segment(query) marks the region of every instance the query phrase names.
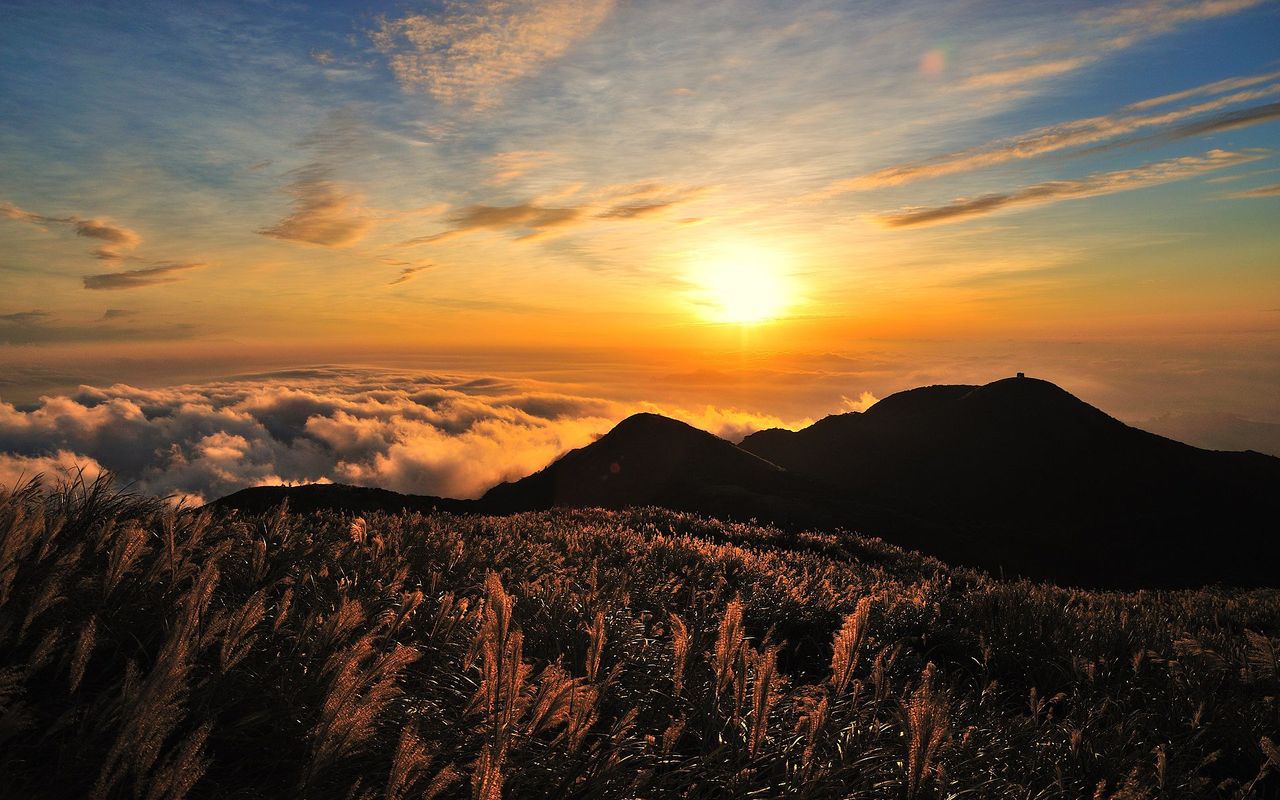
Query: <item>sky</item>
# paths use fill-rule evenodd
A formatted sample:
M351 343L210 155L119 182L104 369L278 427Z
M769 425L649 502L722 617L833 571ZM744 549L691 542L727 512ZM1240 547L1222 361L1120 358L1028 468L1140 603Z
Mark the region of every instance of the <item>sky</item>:
M634 409L667 412L733 438L763 425L795 426L928 382L983 383L1020 371L1049 379L1123 420L1205 446L1280 452L1280 3L1257 0L1140 0L1136 2L660 2L656 0L448 0L426 3L214 3L0 3L0 464L0 479L73 462L112 470L150 490L200 498L253 482L331 479L466 496L586 442ZM271 422L275 402L298 408L283 427ZM134 441L103 430L138 424ZM555 412L528 398L561 397Z

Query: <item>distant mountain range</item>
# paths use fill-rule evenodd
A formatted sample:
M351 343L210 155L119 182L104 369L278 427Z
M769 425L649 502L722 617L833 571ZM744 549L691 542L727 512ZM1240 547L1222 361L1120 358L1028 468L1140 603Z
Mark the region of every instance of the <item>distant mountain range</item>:
M654 505L730 519L757 519L788 527L843 527L994 572L1089 586L1168 587L1206 584L1280 585L1280 459L1257 453L1202 450L1125 425L1051 383L1031 378L1010 378L981 386L949 385L920 388L889 396L865 411L830 416L800 431L775 429L756 432L737 445L677 421L649 413L631 416L591 445L569 452L536 474L494 487L477 501L461 501L339 485L250 488L213 502L218 507L261 511L288 499L293 509L402 510L505 513L563 506L617 508Z

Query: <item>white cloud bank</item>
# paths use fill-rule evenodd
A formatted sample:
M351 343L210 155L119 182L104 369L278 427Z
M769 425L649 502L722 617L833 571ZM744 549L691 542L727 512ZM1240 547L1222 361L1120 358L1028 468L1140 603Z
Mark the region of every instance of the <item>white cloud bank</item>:
M329 480L383 487L404 492L466 498L475 497L494 484L533 473L568 450L587 444L627 415L644 410L668 414L735 441L760 428L784 425L780 418L712 407L690 410L564 394L531 384L498 379L338 368L316 368L154 390L119 384L106 388L82 387L72 395L42 397L40 401L23 407L0 402L0 485L11 486L21 478L81 466L89 477L107 469L142 492L204 501L253 485Z

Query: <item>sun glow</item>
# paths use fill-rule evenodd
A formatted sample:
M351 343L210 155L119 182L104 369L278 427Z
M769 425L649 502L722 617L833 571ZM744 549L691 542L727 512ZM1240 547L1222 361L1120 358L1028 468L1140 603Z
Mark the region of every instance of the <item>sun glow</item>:
M717 322L741 324L757 324L775 319L782 315L791 301L791 289L789 280L782 268L781 259L767 250L745 246L727 249L701 261L694 274L694 282L698 288L696 299L710 319Z

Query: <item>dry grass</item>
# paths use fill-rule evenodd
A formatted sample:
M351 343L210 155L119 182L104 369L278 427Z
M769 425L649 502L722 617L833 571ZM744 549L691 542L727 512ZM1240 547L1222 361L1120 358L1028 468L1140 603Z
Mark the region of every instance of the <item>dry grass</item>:
M0 497L0 796L31 798L499 798L1262 798L1280 793L1280 600L1274 591L1090 593L1022 582L1002 583L853 535L822 533L795 535L657 510L562 512L507 517L291 515L225 516L174 510L95 481L49 490L30 484Z

